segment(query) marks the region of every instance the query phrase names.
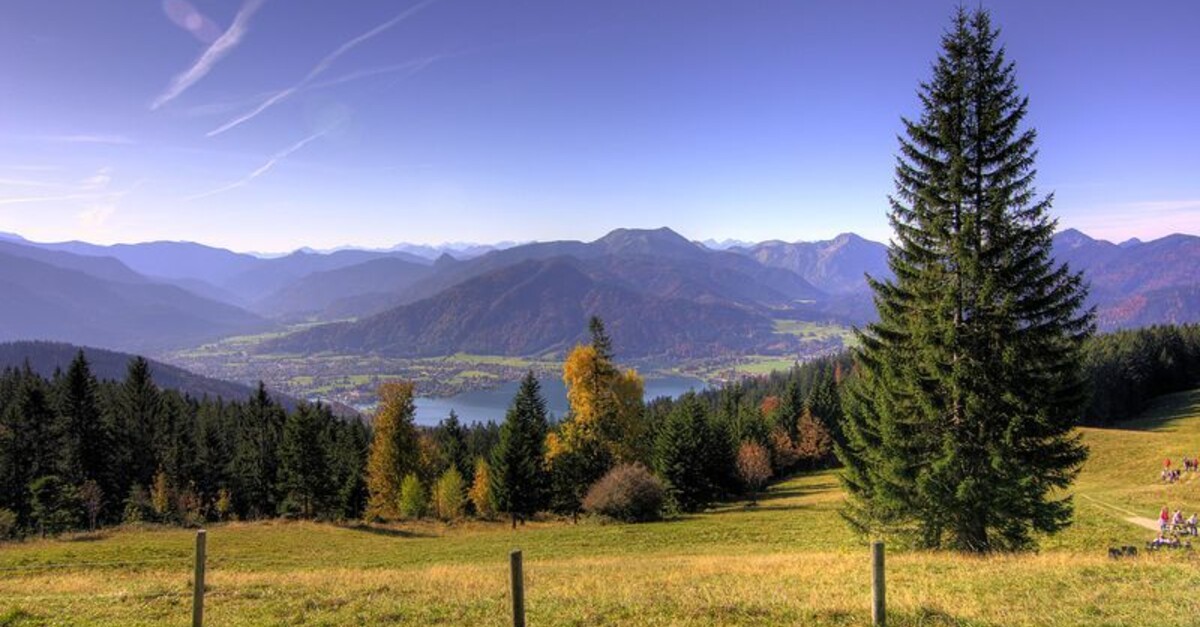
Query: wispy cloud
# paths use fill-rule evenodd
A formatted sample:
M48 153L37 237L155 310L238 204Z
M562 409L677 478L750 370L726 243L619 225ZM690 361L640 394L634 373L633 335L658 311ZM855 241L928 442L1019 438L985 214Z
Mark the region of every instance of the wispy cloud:
M84 228L93 229L103 228L117 211L117 205L114 203L102 203L88 206L76 215L79 222Z
M113 179L113 168L105 166L92 174L74 183L61 183L4 179L0 179L0 183L9 182L19 183L20 186L55 189L62 193L35 195L24 195L0 197L0 206L75 201L102 202L108 204L113 204L136 189L140 182L125 190L116 190L110 189Z
M312 89L325 88L358 80L387 74L400 73L416 74L435 62L442 59L444 55L431 55L402 63L359 70L321 82L312 84L307 88Z
M7 197L0 197L0 206L14 205L19 204L29 204L47 202L82 200L93 200L102 195L93 193L71 193L67 194L44 196L29 196Z
M210 137L221 134L256 117L265 111L289 98L306 87L327 70L344 54L392 28L438 0L424 0L387 21L347 41L322 59L296 84L272 94L256 107L248 112L231 120L206 134Z
M265 0L245 0L228 29L210 45L190 67L173 78L165 91L155 98L150 108L157 109L170 102L208 74L217 63L239 45L247 32L251 18L264 5Z
M59 184L43 181L24 179L0 178L0 187L23 187L46 188L51 188L60 187Z
M325 135L327 131L320 131L299 141L285 149L276 153L260 166L245 176L233 182L205 192L186 197L183 201L191 201L230 191L244 186L271 170L277 164L308 144Z
M50 135L38 137L38 139L49 142L57 143L90 144L131 145L136 143L133 139L123 135L113 134L68 134L64 135Z

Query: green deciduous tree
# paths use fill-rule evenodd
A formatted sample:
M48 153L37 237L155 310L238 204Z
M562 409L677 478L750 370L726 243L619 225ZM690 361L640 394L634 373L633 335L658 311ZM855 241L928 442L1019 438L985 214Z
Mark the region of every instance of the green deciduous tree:
M410 519L417 519L424 516L428 508L428 496L424 486L415 472L404 476L400 486L398 502L398 512L402 517Z
M959 10L945 36L931 79L918 90L923 109L919 120L904 120L890 214L895 239L888 258L895 280L871 282L880 319L864 331L856 358L860 370L846 404L846 444L839 448L850 498L845 516L860 531L904 537L923 547L947 547L975 552L1026 549L1037 533L1056 532L1071 522L1072 504L1062 490L1071 484L1087 452L1073 432L1086 400L1079 347L1091 331L1091 315L1079 311L1085 295L1080 276L1051 259L1051 197L1039 197L1034 187L1035 132L1022 126L1029 101L1019 93L1013 69L986 12Z

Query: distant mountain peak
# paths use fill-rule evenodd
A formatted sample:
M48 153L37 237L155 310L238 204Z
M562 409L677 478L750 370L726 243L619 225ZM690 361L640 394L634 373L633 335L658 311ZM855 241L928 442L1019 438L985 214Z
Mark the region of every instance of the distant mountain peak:
M1118 244L1119 247L1124 248L1130 248L1138 246L1144 243L1143 241L1136 237L1133 237L1122 242Z
M702 253L704 249L668 227L662 227L655 229L630 229L622 228L614 230L593 243L603 248L610 254L642 254L691 255Z
M1069 228L1059 232L1054 235L1054 240L1059 247L1074 248L1095 243L1099 240L1094 239L1075 228Z

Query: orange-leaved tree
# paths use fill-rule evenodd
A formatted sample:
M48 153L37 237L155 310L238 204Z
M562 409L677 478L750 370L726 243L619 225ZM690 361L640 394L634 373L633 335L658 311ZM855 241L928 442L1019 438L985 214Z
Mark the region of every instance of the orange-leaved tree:
M399 504L402 480L405 476L416 471L419 463L418 435L414 425L414 385L410 382L388 382L380 386L378 393L380 403L373 422L374 432L367 463L367 485L369 496L366 513L367 520L392 519L399 517Z

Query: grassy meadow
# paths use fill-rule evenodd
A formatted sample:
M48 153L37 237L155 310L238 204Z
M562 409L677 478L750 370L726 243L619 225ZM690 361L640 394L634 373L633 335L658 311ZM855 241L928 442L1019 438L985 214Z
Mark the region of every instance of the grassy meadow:
M502 625L508 620L507 555L516 546L525 552L529 625L856 625L869 623L870 573L866 544L850 534L836 513L843 497L834 472L803 475L774 485L755 507L737 502L670 522L635 525L538 521L512 532L505 523L412 523L383 527L341 526L303 522L231 523L209 527L206 619L213 625L274 624L319 625L351 624ZM1115 429L1083 429L1092 454L1076 487L1077 522L1070 530L1045 541L1035 554L976 558L944 553L891 551L888 556L889 625L1194 625L1200 613L1200 557L1181 550L1115 561L1106 557L1109 545L1142 544L1154 533L1125 520L1130 517L1154 518L1161 505L1200 510L1200 475L1168 487L1157 482L1164 457L1200 456L1200 391L1165 397L1140 419ZM66 539L0 545L0 625L50 624L183 625L190 621L193 532L179 528L118 529Z

